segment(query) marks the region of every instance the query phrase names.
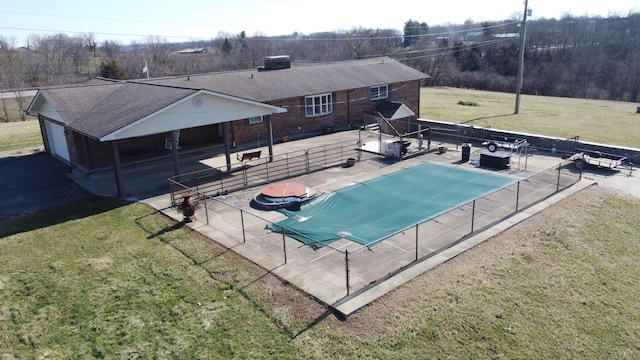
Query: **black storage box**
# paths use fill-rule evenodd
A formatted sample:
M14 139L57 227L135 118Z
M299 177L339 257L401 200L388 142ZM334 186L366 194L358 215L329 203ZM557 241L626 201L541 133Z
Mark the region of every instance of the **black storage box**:
M480 157L480 166L482 166L501 170L508 169L510 162L510 155L505 154L487 153L482 153Z

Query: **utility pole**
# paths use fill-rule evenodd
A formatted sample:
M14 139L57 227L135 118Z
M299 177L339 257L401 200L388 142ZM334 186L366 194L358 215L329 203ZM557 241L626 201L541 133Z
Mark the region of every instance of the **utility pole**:
M523 82L524 53L525 47L526 25L527 18L528 12L528 0L524 0L524 6L525 4L524 10L523 19L520 31L520 47L519 62L517 80L515 111L514 114L518 114L519 112L520 98Z

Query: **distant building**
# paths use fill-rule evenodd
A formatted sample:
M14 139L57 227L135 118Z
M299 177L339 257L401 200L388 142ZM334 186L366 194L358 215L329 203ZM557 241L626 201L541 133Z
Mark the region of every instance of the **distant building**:
M185 49L177 51L175 52L178 54L197 54L206 53L208 52L206 48L187 48L189 49Z

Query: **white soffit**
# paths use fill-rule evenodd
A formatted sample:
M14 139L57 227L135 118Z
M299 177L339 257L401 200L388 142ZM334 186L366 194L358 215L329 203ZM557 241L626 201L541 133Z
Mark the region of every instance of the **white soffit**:
M203 90L191 95L167 107L145 117L100 139L102 141L109 141L149 135L177 130L221 123L254 117L286 112L285 108L257 102Z
M46 99L39 90L26 112L30 115L41 115L53 120L57 121L61 123L66 123L65 119L61 116L58 112Z

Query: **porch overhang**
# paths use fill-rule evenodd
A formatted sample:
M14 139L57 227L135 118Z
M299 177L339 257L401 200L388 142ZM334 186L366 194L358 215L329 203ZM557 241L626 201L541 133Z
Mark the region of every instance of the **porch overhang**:
M99 138L99 142L104 142L144 136L188 128L217 124L254 117L287 112L286 108L276 106L205 90L200 90L164 108L137 120L130 124Z

